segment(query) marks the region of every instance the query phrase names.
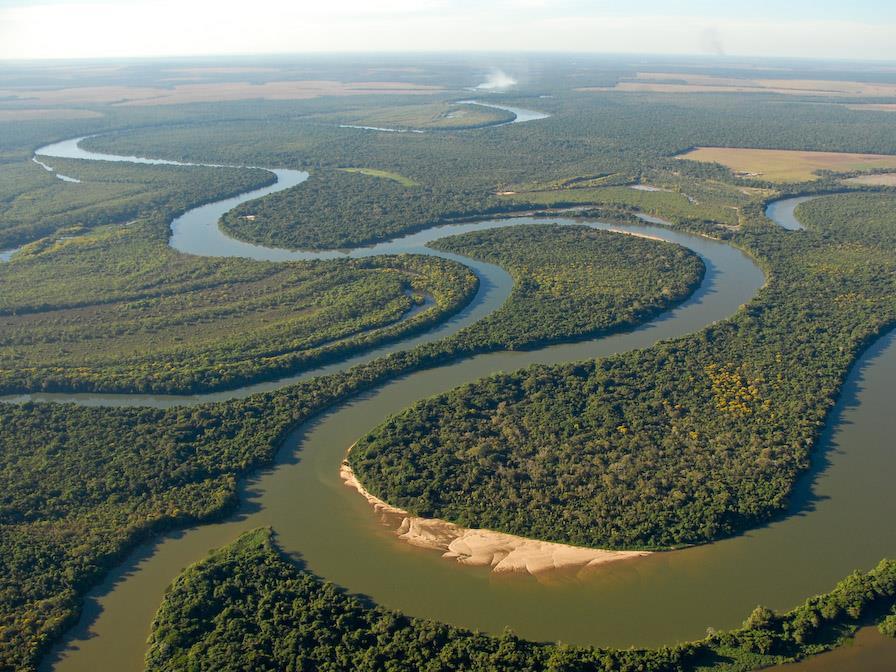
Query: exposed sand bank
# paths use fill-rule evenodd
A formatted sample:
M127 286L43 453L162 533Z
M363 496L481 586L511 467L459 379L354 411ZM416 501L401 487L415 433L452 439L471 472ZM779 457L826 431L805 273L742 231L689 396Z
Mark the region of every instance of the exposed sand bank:
M525 573L536 575L562 570L580 570L608 563L645 556L650 553L641 551L613 551L578 547L564 544L540 541L489 530L465 528L444 520L417 517L374 496L362 486L347 461L341 464L340 475L345 484L360 493L381 516L385 523L393 527L400 538L415 546L441 551L444 558L454 559L461 564L475 566L490 566L495 573Z

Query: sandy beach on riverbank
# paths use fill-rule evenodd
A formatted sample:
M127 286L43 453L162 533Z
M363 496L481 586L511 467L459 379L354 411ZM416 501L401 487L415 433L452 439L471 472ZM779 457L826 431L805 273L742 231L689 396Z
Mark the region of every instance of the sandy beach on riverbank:
M646 551L615 551L587 548L530 539L496 531L466 528L444 520L417 517L374 496L361 485L348 462L344 461L340 468L340 476L345 484L360 493L389 526L393 526L398 537L415 546L441 551L444 558L453 559L462 564L473 566L490 566L495 573L524 573L539 575L554 571L585 569L608 563L650 555Z

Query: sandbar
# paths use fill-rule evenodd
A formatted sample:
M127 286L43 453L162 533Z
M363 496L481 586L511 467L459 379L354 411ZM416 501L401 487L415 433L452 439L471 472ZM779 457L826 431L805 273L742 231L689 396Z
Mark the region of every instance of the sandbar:
M442 557L470 566L489 567L495 574L529 574L535 576L558 571L582 570L614 562L648 556L650 551L618 551L588 548L536 540L486 529L466 528L442 519L432 519L415 516L374 496L361 485L348 462L344 461L340 468L340 476L346 485L354 489L366 499L387 525L394 527L398 537L412 545L442 552Z

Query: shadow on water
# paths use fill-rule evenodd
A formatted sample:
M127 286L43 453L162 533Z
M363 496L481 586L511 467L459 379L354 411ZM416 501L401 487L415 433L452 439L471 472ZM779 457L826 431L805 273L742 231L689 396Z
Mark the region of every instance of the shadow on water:
M858 409L862 402L860 395L864 387L866 375L885 351L896 343L896 328L891 328L870 344L851 368L842 387L837 401L830 411L818 442L810 457L811 462L808 470L796 483L791 495L787 511L775 521L792 516L803 516L816 511L818 506L831 497L818 494L819 480L825 475L832 463L832 456L843 452L836 442L836 435L844 429L855 424L849 419L849 411Z

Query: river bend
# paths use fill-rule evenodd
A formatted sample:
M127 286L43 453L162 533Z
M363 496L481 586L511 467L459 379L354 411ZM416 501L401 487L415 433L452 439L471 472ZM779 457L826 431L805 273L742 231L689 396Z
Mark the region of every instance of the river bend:
M784 609L828 587L855 567L869 567L896 548L896 505L888 492L896 457L889 448L896 426L888 385L896 374L896 341L892 334L875 344L854 368L816 454L814 471L799 483L791 516L746 534L713 544L611 565L581 576L557 576L540 581L530 577L497 577L484 568L461 567L434 554L408 546L380 524L363 499L341 484L337 469L349 445L376 425L414 402L497 371L604 356L691 333L734 313L763 283L762 273L748 257L723 243L650 224L621 226L587 222L592 227L653 236L681 244L701 254L708 269L702 285L686 302L631 332L525 352L485 354L402 376L332 408L291 432L278 454L276 464L245 481L239 511L225 521L178 531L138 548L89 595L81 621L45 662L44 669L93 671L97 669L141 670L149 624L167 585L186 566L253 527L271 524L281 547L320 576L403 612L497 633L507 625L526 638L608 646L651 645L701 637L706 627L726 628L738 624L757 602ZM216 227L219 216L239 203L301 183L308 175L300 171L277 170L277 184L192 210L172 223L171 246L190 254L245 256L276 261L407 252L445 256L469 265L481 277L481 289L468 308L431 331L296 377L209 395L37 395L33 398L97 405L171 405L215 401L279 387L444 336L478 320L501 305L511 290L510 277L500 268L432 250L424 245L440 237L471 230L545 222L581 224L580 220L526 217L437 227L378 245L345 252L293 252L251 245L228 238ZM166 164L175 162L85 152L72 140L42 148L39 155Z

